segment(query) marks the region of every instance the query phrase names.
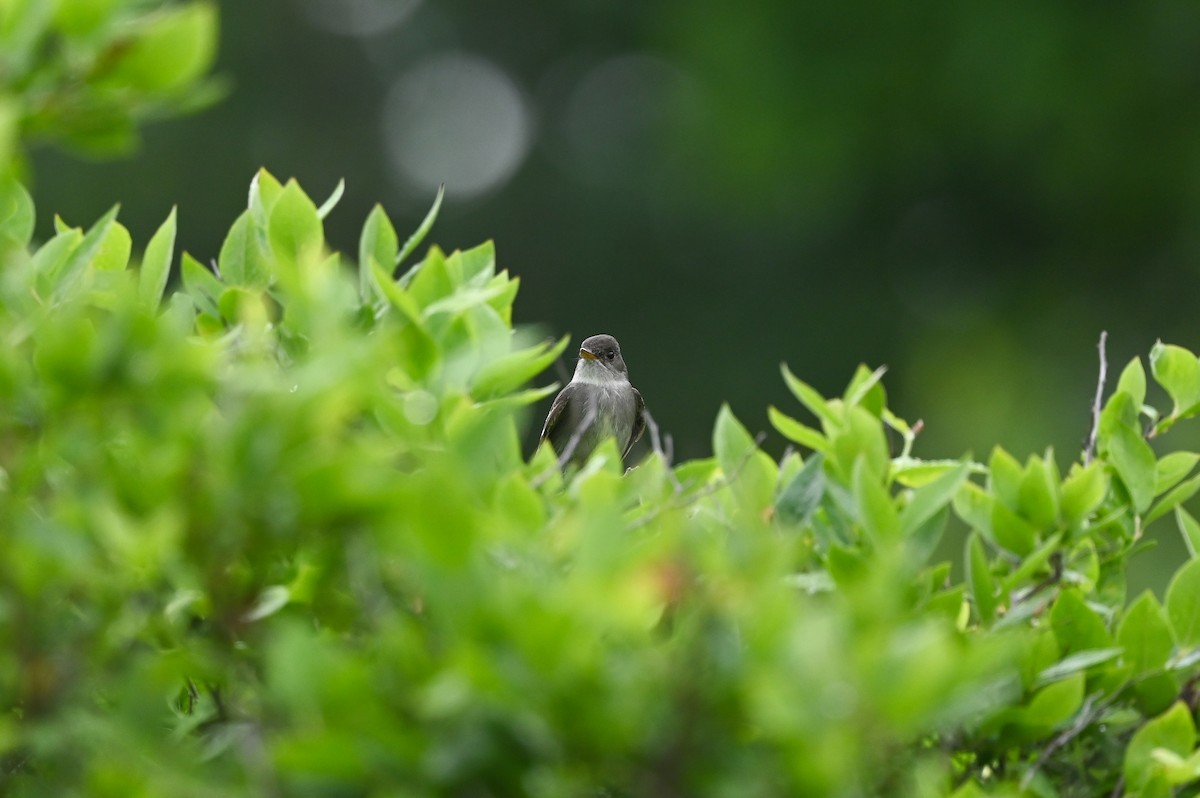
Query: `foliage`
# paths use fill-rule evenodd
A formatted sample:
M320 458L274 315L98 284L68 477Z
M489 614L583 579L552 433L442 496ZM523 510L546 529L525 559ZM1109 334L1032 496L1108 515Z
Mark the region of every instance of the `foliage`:
M1149 442L1200 410L1200 360L1176 346L1155 347L1149 373L1172 400L1170 413L1150 409L1142 361L1127 365L1097 419L1097 448L1061 473L1052 452L1021 461L997 448L987 461L923 461L912 454L918 431L888 411L881 370L858 369L842 397L824 398L784 367L783 380L814 422L771 408L773 426L811 453L772 460L726 407L715 420L712 457L671 465L654 452L626 473L611 443L565 476L547 449L526 460L519 445L530 407L556 387L525 388L568 343L537 341L511 324L518 280L497 269L491 244L448 255L436 248L395 278L405 247L381 207L364 223L356 272L324 243L323 222L342 190L319 208L293 180L285 184L260 171L212 269L182 253L182 286L164 298L177 229L173 210L132 266L130 237L111 211L86 231L58 222L55 236L30 249L33 203L16 182L0 194L0 520L0 788L12 795L1013 795L1182 795L1200 778L1194 710L1200 663L1200 559L1182 564L1160 600L1149 592L1127 602L1124 571L1150 524L1173 518L1194 553L1200 524L1181 504L1200 488L1195 452L1156 453ZM950 520L968 529L960 567L938 557Z
M172 3L144 0L9 0L0 4L0 174L7 173L20 154L19 142L49 140L89 154L102 155L128 151L136 142L138 121L183 112L212 101L221 92L218 83L201 81L216 55L217 7L211 0Z

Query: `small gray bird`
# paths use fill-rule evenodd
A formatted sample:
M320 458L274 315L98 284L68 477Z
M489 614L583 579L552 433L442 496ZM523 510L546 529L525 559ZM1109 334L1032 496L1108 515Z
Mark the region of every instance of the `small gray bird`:
M618 342L612 335L601 334L589 337L581 344L578 361L572 380L555 398L542 430L541 441L550 440L562 466L569 462L583 464L605 437L614 436L623 459L645 430L644 403L641 394L631 385Z

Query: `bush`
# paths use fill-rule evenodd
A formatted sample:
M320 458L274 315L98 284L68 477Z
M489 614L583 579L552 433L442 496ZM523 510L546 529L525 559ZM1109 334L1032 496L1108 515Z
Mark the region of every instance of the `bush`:
M396 279L392 271L417 248L434 214L404 246L380 207L364 223L356 273L323 243L322 222L341 190L319 209L298 185L260 173L216 260L217 272L182 254L182 287L161 301L174 256L174 211L130 267L131 239L112 211L86 231L59 223L55 237L28 251L34 209L26 192L10 181L0 197L0 469L0 702L0 785L12 795L1063 795L1176 795L1200 775L1194 716L1200 661L1200 559L1182 564L1160 602L1149 592L1126 602L1125 569L1150 524L1173 516L1194 553L1200 525L1181 505L1200 488L1194 452L1155 453L1148 442L1200 409L1200 359L1176 346L1156 346L1149 369L1173 405L1160 415L1146 406L1147 378L1139 359L1128 364L1097 418L1096 447L1062 475L1051 452L1021 462L998 448L986 464L913 458L915 431L888 410L880 372L859 368L842 398L824 399L784 367L783 378L817 428L770 409L773 426L811 454L772 460L727 408L715 420L712 458L671 465L655 452L626 473L612 443L565 477L545 448L526 462L519 447L529 408L556 387L524 388L564 351L567 341L539 342L511 324L518 280L497 269L491 244L447 255L436 248ZM961 568L934 558L952 515L968 529Z
M50 141L90 155L109 155L128 151L137 143L137 124L144 120L188 112L215 100L223 91L220 82L203 78L215 56L217 40L217 8L211 0L175 3L149 3L144 0L8 0L0 6L0 175L7 174L21 155L21 142Z

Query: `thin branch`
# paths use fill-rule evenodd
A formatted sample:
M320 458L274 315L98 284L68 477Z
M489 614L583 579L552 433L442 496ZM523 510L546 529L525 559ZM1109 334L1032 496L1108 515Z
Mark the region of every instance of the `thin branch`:
M643 415L646 425L649 430L653 451L661 457L664 463L668 477L672 483L677 495L682 492L684 488L675 475L672 466L673 444L669 433L666 437L665 445L658 426L648 409L643 408Z
M1102 405L1103 393L1107 375L1106 345L1107 331L1102 331L1098 340L1099 363L1099 372L1096 391L1092 407L1092 424L1084 454L1084 465L1089 464L1092 460L1095 452Z

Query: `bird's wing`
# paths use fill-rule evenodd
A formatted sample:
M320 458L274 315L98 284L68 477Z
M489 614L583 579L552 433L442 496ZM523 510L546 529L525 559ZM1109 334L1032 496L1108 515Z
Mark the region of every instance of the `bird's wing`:
M644 433L646 427L645 412L645 404L642 396L638 390L634 387L633 391L635 399L635 416L633 428L630 437L629 441L622 453L622 458L628 455L633 446L641 437Z
M554 431L561 418L563 413L569 403L574 386L573 384L569 384L559 392L552 404L539 439L539 443L545 441Z

